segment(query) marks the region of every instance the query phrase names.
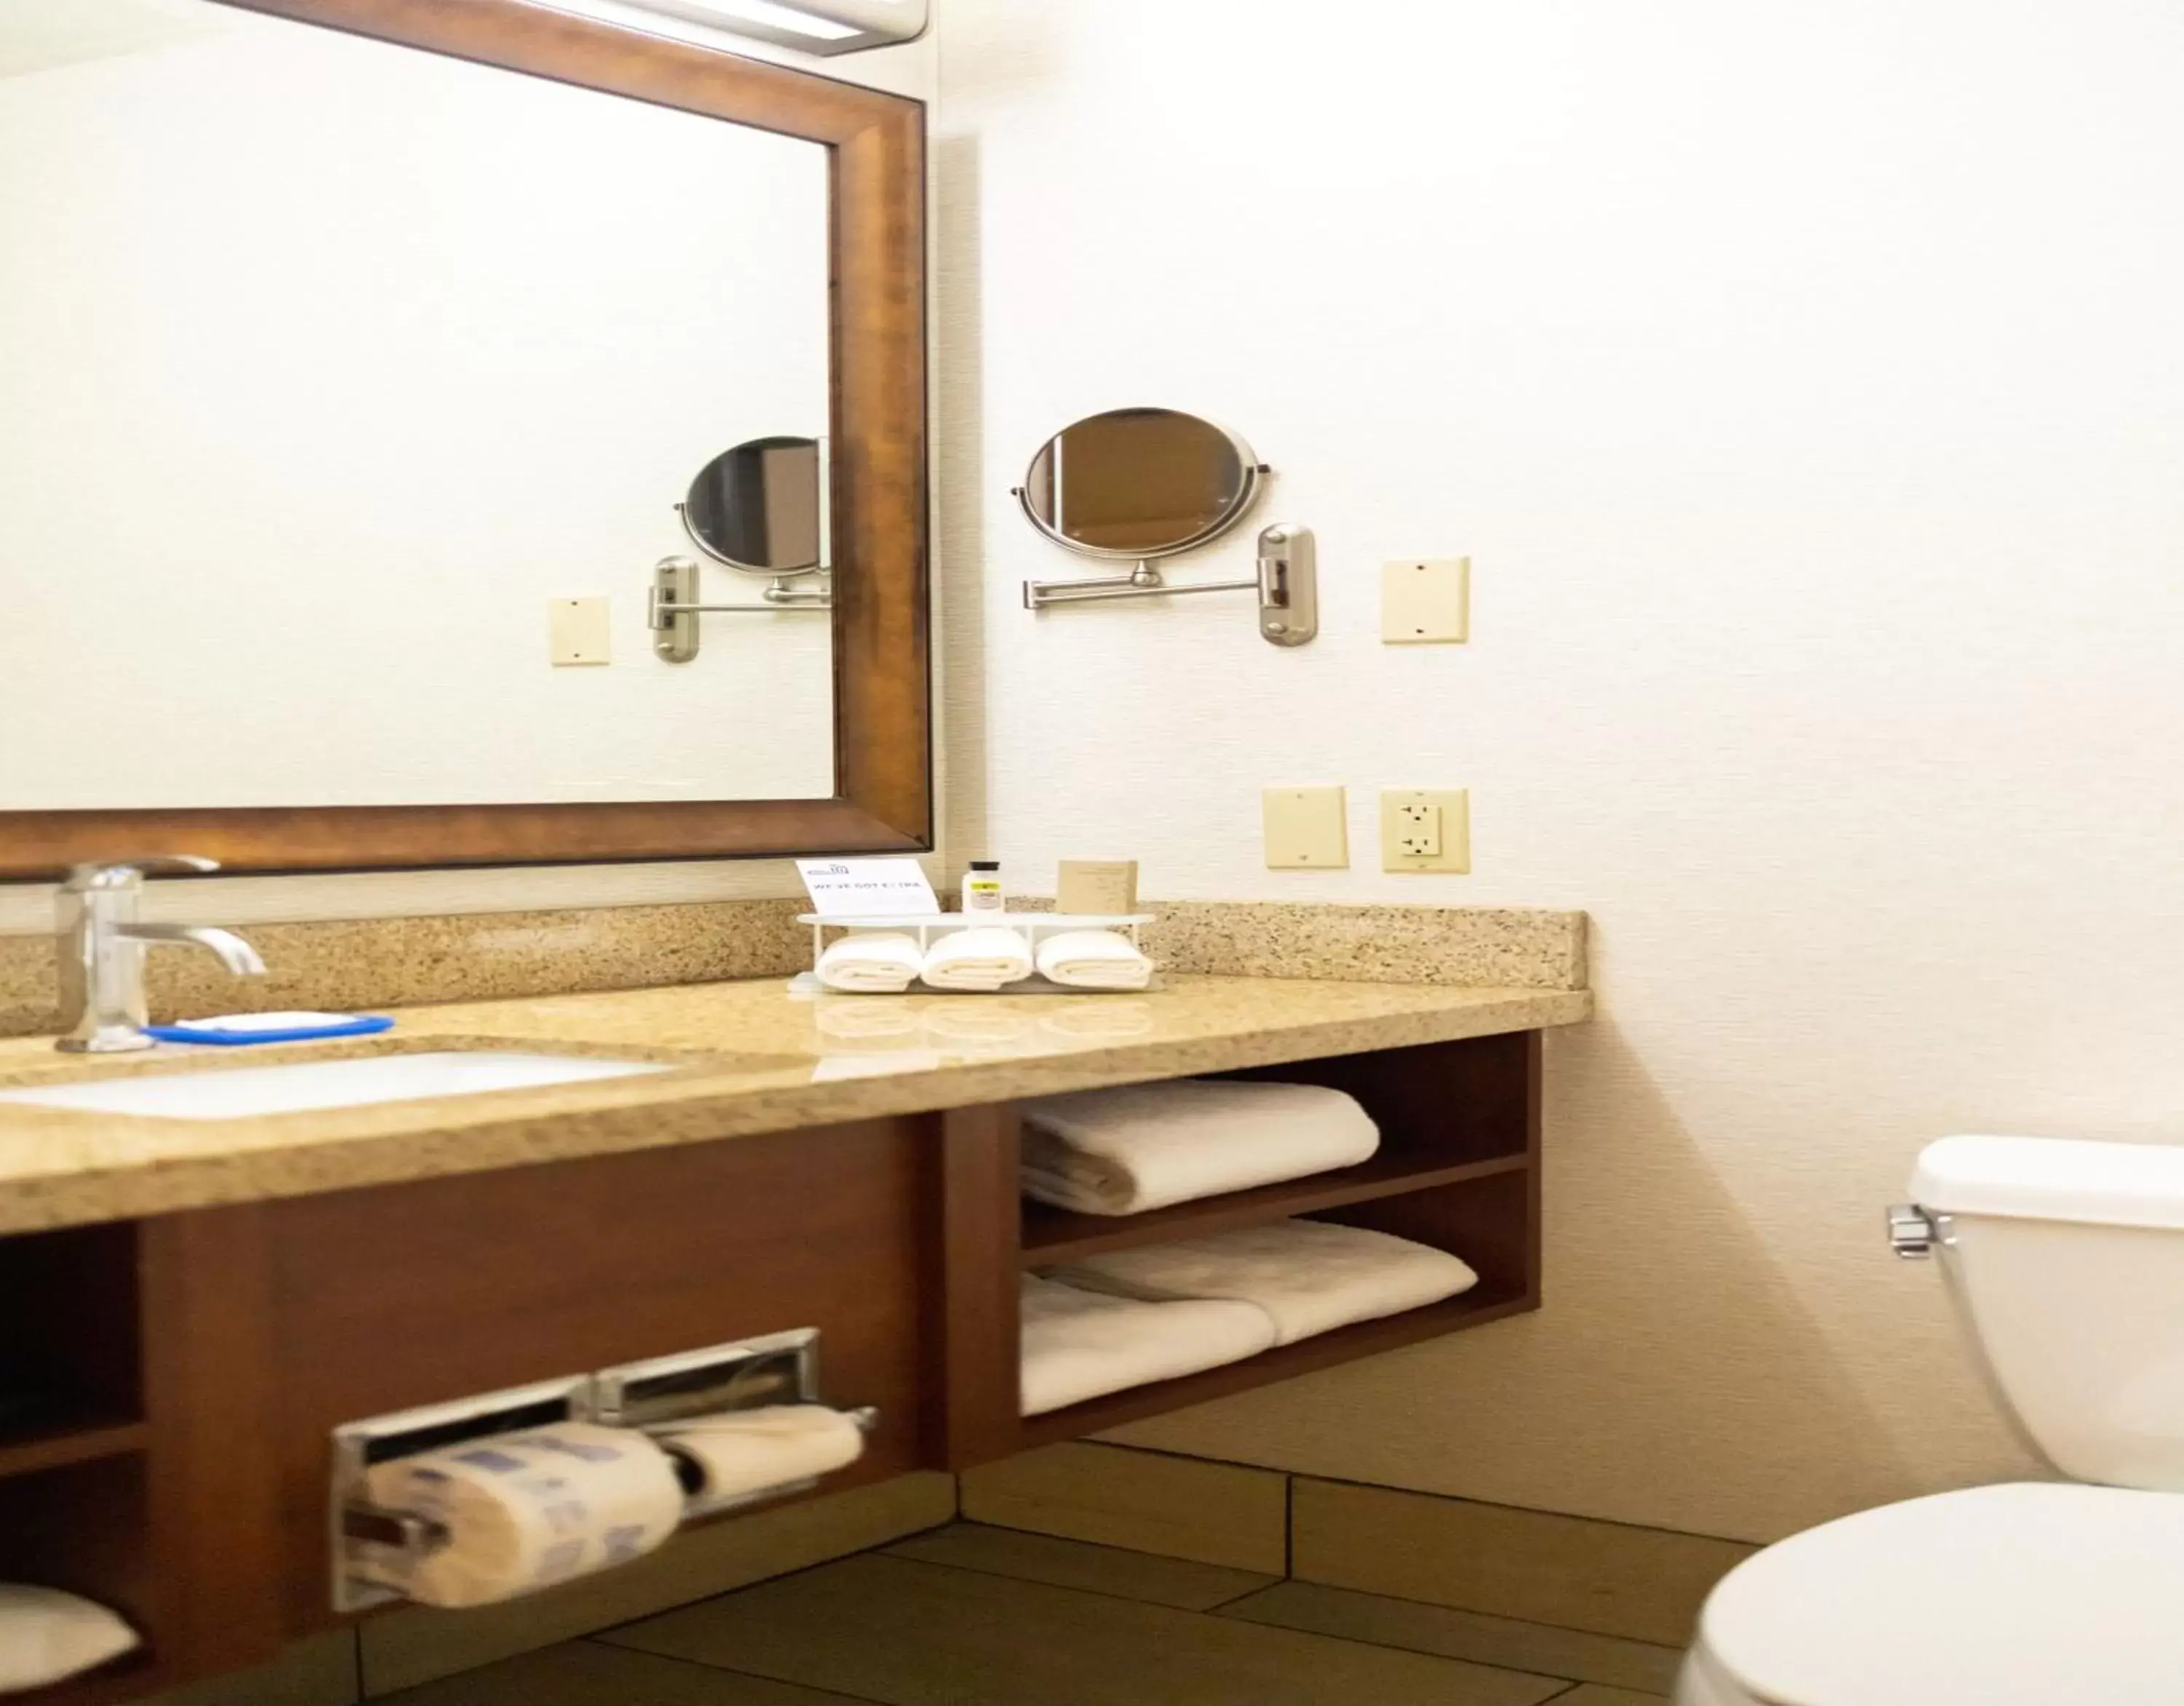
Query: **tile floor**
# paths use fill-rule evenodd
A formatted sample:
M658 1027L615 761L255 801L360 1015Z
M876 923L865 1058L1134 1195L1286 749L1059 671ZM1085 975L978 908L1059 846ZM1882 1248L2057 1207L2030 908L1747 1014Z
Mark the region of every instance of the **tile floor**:
M1661 1647L995 1528L960 1525L387 1698L385 1706L1658 1706L1670 1691L1679 1654Z

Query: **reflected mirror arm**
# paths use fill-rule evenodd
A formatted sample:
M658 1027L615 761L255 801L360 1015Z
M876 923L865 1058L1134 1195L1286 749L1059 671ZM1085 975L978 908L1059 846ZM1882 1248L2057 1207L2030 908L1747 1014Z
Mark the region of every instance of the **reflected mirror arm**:
M654 651L664 662L683 663L695 659L700 648L699 616L715 614L783 614L805 611L832 611L834 603L830 574L822 575L822 584L811 589L798 587L788 576L776 577L761 592L762 603L717 604L699 602L700 565L693 558L672 556L656 564L648 601L648 627L654 636Z

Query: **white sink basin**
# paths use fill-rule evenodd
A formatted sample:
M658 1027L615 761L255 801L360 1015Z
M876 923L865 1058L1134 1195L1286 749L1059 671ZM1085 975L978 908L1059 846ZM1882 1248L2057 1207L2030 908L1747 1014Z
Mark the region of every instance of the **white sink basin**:
M671 1069L651 1063L508 1052L435 1051L254 1067L218 1068L0 1092L0 1102L159 1118L219 1120L518 1089L652 1074Z

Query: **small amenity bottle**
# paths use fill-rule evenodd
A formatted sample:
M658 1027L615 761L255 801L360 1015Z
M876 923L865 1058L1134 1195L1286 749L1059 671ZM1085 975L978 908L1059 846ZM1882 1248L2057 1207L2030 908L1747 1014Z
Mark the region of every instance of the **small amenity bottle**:
M962 885L961 901L963 911L967 914L1000 914L1006 912L1005 894L999 860L972 861Z

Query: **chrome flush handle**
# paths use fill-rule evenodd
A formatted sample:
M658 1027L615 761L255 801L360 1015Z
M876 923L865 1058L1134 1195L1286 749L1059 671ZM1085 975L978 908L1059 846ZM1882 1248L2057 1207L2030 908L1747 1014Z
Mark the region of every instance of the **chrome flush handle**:
M1891 1206L1886 1212L1888 1234L1892 1252L1899 1259L1922 1260L1930 1259L1936 1244L1942 1241L1940 1230L1934 1218L1917 1204L1902 1204Z

